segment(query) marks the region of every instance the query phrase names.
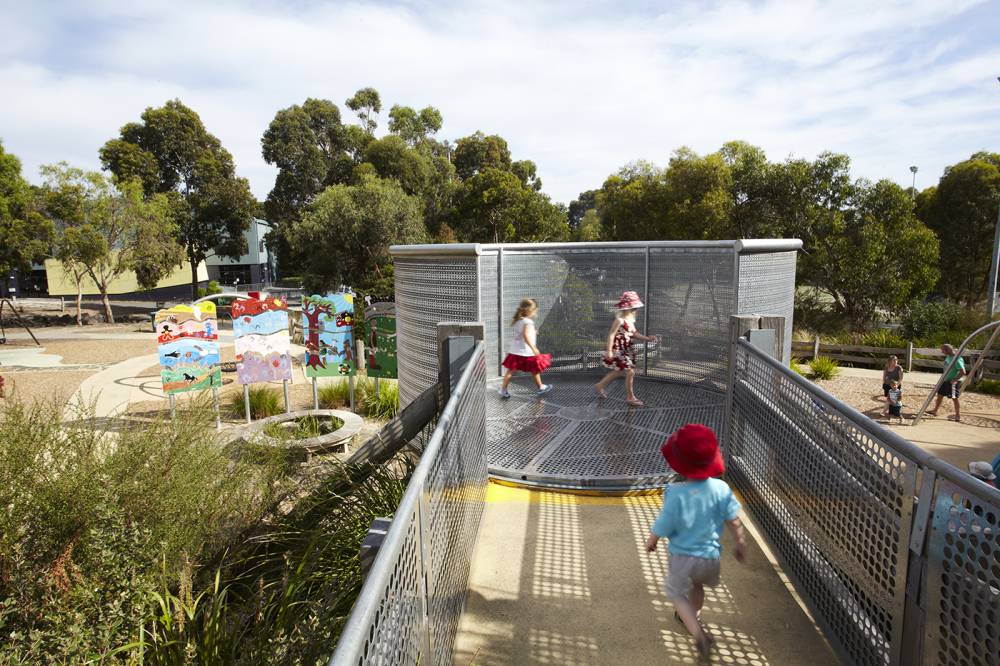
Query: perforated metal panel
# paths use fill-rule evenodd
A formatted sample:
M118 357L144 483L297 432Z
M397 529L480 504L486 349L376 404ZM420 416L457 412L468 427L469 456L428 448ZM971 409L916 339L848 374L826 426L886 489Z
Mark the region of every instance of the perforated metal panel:
M732 251L695 248L674 249L652 248L650 252L648 330L663 335L663 344L647 367L649 375L687 383L707 382L715 387L724 388L728 370L729 317L735 313L735 274L734 255Z
M728 478L743 495L748 510L781 557L799 592L806 597L832 642L850 664L898 663L903 617L907 556L917 464L881 439L873 423L871 428L860 426L866 419L827 395L795 377L787 368L768 362L760 352L743 342L738 345L729 441Z
M947 480L939 480L933 516L928 563L927 642L925 648L925 664L972 666L982 664L1000 664L1000 504L985 499Z
M476 543L484 504L487 475L485 459L485 389L486 369L483 344L479 344L440 418L402 500L330 663L387 666L420 664L451 665L453 644L465 597L472 553Z
M498 340L498 331L497 258L496 253L479 256L479 292L480 316L478 320L484 322L484 339L487 343L486 350L486 365L488 376L492 377L498 374L503 353Z
M498 382L492 382L488 393L487 452L491 474L508 481L553 487L585 488L615 491L658 487L667 481L672 474L658 450L668 435L686 423L697 422L721 430L724 397L720 392L654 380L637 380L636 393L647 402L647 407L631 407L624 400L624 389L620 381L608 388L609 398L599 401L592 386L599 376L576 373L558 375L553 378L554 390L539 399L528 380L516 380L511 385L512 398L502 400L495 391Z
M437 382L437 323L444 321L477 321L479 316L478 270L475 256L442 258L428 257L397 257L394 261L395 292L397 325L397 356L401 408Z
M785 317L785 326L783 362L787 364L790 360L794 307L794 291L797 257L795 252L778 252L774 253L741 254L739 258L739 293L738 314L746 314L777 315Z

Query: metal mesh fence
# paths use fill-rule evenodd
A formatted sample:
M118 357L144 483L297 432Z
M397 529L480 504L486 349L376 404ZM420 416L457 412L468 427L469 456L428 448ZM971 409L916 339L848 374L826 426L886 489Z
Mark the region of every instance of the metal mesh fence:
M727 444L728 477L744 498L746 507L782 561L785 569L846 664L1000 664L1000 595L1000 492L925 453L800 377L742 340L736 348Z
M1000 502L948 480L938 479L928 551L927 602L927 639L924 663L939 665L972 666L982 664L1000 664L1000 517Z
M729 476L746 500L748 510L773 542L800 590L809 596L820 619L835 634L845 655L855 664L882 664L894 661L902 630L903 599L912 503L917 466L843 413L839 401L824 396L768 362L767 358L744 342L737 346L730 427Z
M465 597L472 554L484 505L487 475L485 459L485 391L486 369L483 343L479 344L456 386L415 471L330 663L368 665L450 664L453 645Z
M430 246L394 248L401 404L406 404L436 380L436 323L447 320L484 322L487 371L495 377L510 341L510 320L521 298L535 298L539 303L539 348L553 356L553 370L600 370L608 330L615 314L614 307L624 290L636 291L648 306L638 312L637 329L663 335L662 344L636 344L637 373L661 379L725 388L728 364L728 316L741 313L784 315L787 322L786 355L790 349L792 306L794 298L795 251L786 251L790 242L723 241L715 242L673 242L577 244ZM756 242L744 255L742 247Z
M787 364L790 360L790 354L794 307L794 289L797 257L795 252L775 252L739 255L739 298L738 309L740 314L778 315L785 317L785 321L783 362Z
M479 316L478 272L475 256L457 257L408 256L396 258L394 262L395 292L397 327L397 360L399 377L400 405L404 406L437 381L437 323L444 321L476 321Z

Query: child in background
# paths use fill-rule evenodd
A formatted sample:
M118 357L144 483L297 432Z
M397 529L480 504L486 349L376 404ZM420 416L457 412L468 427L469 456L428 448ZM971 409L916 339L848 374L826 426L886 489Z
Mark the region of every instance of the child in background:
M898 381L892 381L887 395L889 403L888 412L889 419L898 418L901 425L902 423L901 410L903 406L901 399L901 389Z
M665 489L663 507L652 527L646 545L647 552L654 552L660 537L669 539L669 570L665 584L666 596L674 603L675 613L695 639L700 657L707 658L713 639L705 631L700 622L700 612L704 602L704 586L713 587L719 584L721 547L720 540L723 524L729 525L736 543L734 555L738 562L744 562L746 550L742 524L739 518L741 507L726 482L712 477L721 476L725 470L715 434L710 428L700 424L687 424L677 431L661 446L661 452L672 469L684 478L669 484Z
M515 372L522 371L531 374L537 387L537 395L541 396L552 390L552 385L542 383L541 374L551 363L551 355L541 354L536 345L536 329L532 318L537 314L538 308L537 302L532 299L523 299L513 317L513 333L509 347L509 351L502 364L507 369L499 393L502 398L509 398L508 386Z
M645 342L656 340L656 336L646 336L638 332L635 325L636 311L644 305L635 291L625 291L616 307L617 314L609 333L603 362L611 371L594 386L599 398L607 398L606 389L608 384L624 374L627 399L627 404L635 406L643 406L643 402L636 397L633 387L634 383L635 355L633 348L633 339Z

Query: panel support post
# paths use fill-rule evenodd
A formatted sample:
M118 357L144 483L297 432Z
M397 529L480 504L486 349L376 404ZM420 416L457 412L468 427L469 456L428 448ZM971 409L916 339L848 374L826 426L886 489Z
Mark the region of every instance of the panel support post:
M466 364L471 357L476 343L484 339L485 326L483 322L440 322L437 327L439 369L438 378L438 393L439 405L442 409L449 399L452 388L459 379Z
M758 325L759 317L748 315L736 315L730 316L729 331L729 364L723 424L723 431L720 440L727 463L733 448L732 424L733 403L736 386L738 357L738 343L741 338L747 338L750 331L756 329Z
M287 380L282 380L283 386L283 394L285 406L285 412L290 414L290 408L289 393L288 384Z
M245 407L245 418L247 423L251 423L251 413L249 391L249 385L244 383L243 387L243 391Z
M218 388L213 387L212 391L213 395L214 410L215 414L216 426L217 431L221 429L221 419L219 399L219 392Z
M313 406L314 411L319 409L318 386L317 381L317 377L313 376L312 379Z

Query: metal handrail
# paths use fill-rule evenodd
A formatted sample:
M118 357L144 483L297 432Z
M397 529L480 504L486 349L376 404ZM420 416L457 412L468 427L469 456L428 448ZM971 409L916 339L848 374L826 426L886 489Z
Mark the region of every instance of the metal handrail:
M390 580L396 560L404 545L407 534L406 526L400 521L394 519L388 531L341 635L335 651L328 662L330 666L341 664L358 664L369 631L380 606L379 602L385 585ZM408 484L395 516L407 516L417 510L429 471L440 451L444 437L453 419L475 369L475 359L484 353L484 344L481 340L476 345L471 360L467 363L440 416L436 427Z
M918 425L931 401L940 389L946 377L958 362L969 343L979 334L995 327L1000 326L1000 320L993 321L981 327L969 335L955 352L950 362L943 370L931 393L928 395L912 422L913 427ZM989 350L989 343L980 353L984 356ZM995 336L991 336L990 341L991 343Z
M591 242L568 243L560 242L538 243L471 243L394 245L389 248L390 254L394 256L447 255L466 255L471 256L500 251L544 250L644 249L649 248L689 248L732 249L739 253L749 253L795 251L801 249L802 241L798 239L739 239L735 240L649 241Z

